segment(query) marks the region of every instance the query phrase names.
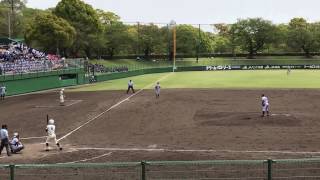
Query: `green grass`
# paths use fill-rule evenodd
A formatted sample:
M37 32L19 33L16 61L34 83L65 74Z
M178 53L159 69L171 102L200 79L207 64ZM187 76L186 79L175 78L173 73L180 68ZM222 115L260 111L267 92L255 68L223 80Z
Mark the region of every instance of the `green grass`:
M222 65L290 65L313 64L320 64L320 58L316 57L309 59L304 57L294 56L293 57L287 56L280 56L278 57L259 57L256 59L251 59L239 58L235 59L229 58L200 58L197 64L195 57L193 58L177 59L176 64L178 67L185 66L199 66ZM91 60L91 63L95 63L102 64L107 67L114 67L125 66L129 68L129 70L136 70L149 68L164 67L172 67L172 62L167 60L147 61L140 60L140 61L135 60L131 59L121 59L119 60Z
M136 89L140 89L150 84L152 84L149 88L153 88L153 85L157 80L169 74L166 78L161 81L162 88L235 88L237 89L242 88L246 89L263 88L320 88L320 71L316 70L292 70L290 75L288 76L286 70L254 70L242 71L210 71L167 73L150 74L108 81L95 84L74 89L76 91L88 91L111 90L123 90L127 88L127 82L131 79L134 81Z

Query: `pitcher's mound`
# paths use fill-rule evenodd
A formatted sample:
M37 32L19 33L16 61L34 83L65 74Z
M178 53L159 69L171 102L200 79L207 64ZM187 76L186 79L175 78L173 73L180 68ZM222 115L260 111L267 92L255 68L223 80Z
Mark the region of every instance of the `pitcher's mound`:
M300 124L300 120L293 116L289 114L282 114L280 113L276 114L272 114L269 116L261 117L261 113L251 112L213 112L206 110L201 110L197 111L194 117L194 121L200 126L279 126L286 127L299 126Z

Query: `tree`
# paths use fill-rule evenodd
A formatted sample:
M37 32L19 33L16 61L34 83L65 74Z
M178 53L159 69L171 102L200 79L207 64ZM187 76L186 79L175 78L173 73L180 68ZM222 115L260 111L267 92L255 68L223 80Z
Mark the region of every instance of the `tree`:
M248 19L240 20L236 23L232 25L231 30L232 35L234 40L236 44L238 44L241 48L249 53L248 58L252 58L260 51L264 48L266 44L271 43L273 42L275 38L274 36L275 26L269 21L264 20L260 18L250 18Z
M205 32L197 27L194 27L190 25L178 25L177 28L177 53L187 54L191 55L195 55L198 53L211 53L213 50L214 35L212 33L206 32Z
M232 51L230 44L230 42L228 38L223 36L217 35L214 40L214 52L219 53L227 53Z
M15 38L18 37L22 37L23 35L23 24L22 26L23 21L22 17L23 17L22 11L26 8L25 3L26 5L26 0L1 0L0 3L0 30L0 35L3 36L9 36L9 21L10 23L10 35Z
M308 23L305 19L301 18L295 18L290 21L289 25L288 40L288 46L298 51L303 50L306 56L307 57L311 57L311 52L316 50L319 48L320 38L320 24L318 23Z
M79 54L79 50L83 50L87 57L91 57L91 52L95 42L94 40L102 30L102 28L97 12L92 7L92 6L87 4L80 0L61 0L53 11L53 13L59 17L61 17L68 21L76 30L76 40L73 45L73 52L77 57Z
M128 26L125 25L121 22L113 22L112 24L108 25L107 25L105 33L106 41L106 49L109 56L111 59L116 54L118 54L129 46L129 43L132 42L128 32Z
M54 15L50 13L43 13L36 16L33 20L28 26L25 35L26 42L29 44L39 45L44 51L54 53L58 51L57 53L65 48L71 47L75 39L76 33L75 29L65 20Z
M114 13L112 12L105 11L100 9L97 9L96 12L97 12L100 23L104 25L111 25L111 24L116 22L120 22L120 17Z
M0 3L0 37L9 37L8 28L8 20L9 12L10 12L7 6L6 6L2 3Z
M267 53L273 53L286 52L290 52L291 50L287 45L287 43L289 27L287 24L280 24L276 26L275 29L274 35L275 39L273 43L268 44L268 49Z
M231 26L227 24L221 23L217 23L219 24L214 24L214 29L216 33L220 36L225 37L229 36L229 34Z
M190 25L178 25L177 28L176 32L177 34L177 53L182 54L190 54L195 55L197 51L197 46L199 42L199 37L198 28L196 28Z
M119 16L112 12L108 12L101 10L98 9L97 11L99 19L102 25L103 29L103 33L101 33L100 38L100 43L97 43L101 46L98 49L100 50L99 53L103 53L100 51L106 51L106 52L111 59L112 59L115 54L120 54L120 52L128 48L128 44L130 40L130 37L128 33L128 26L124 25L120 20Z
M215 24L214 26L217 33L217 36L215 37L214 44L214 48L215 52L222 53L228 53L233 52L231 53L235 56L237 50L239 49L236 42L235 41L235 37L234 33L231 28L233 26L231 25L222 23L220 24Z
M151 25L139 25L135 27L139 29L137 31L139 35L138 36L139 40L138 41L139 45L143 52L146 59L148 59L151 54L154 53L158 54L166 52L167 42L166 44L167 37L163 32L158 26L154 24L149 24Z

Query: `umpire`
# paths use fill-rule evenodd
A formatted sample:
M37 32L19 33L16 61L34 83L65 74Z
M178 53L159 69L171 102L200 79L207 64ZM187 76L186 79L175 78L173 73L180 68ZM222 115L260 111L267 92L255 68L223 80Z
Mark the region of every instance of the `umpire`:
M128 95L130 88L134 94L135 92L133 86L134 84L132 80L129 80L128 85L127 93Z
M11 156L9 148L9 138L8 134L7 125L2 125L2 129L0 131L1 144L0 149L0 155L1 155L3 148L6 147L7 155L10 156Z

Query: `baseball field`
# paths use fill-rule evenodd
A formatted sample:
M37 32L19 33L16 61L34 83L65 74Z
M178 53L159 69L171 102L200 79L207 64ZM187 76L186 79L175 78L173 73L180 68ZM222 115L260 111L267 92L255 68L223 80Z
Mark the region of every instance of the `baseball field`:
M66 92L66 106L59 106L59 95L58 90L49 91L19 96L11 97L0 103L1 114L0 115L1 123L8 125L9 133L19 132L26 147L22 153L7 157L4 152L0 157L1 163L58 163L67 164L88 162L93 163L111 162L180 160L242 160L302 158L320 157L319 109L320 85L320 73L316 70L293 70L288 74L286 70L261 70L251 71L223 71L164 73L146 75L69 88ZM51 151L46 152L44 143L46 134L45 129L47 121L47 115L55 120L57 137L64 149L59 152L53 145ZM269 98L271 114L269 117L261 117L261 94L265 94ZM126 94L127 83L129 79L133 80L136 93ZM156 99L153 88L156 82L160 82L161 88L160 98Z

